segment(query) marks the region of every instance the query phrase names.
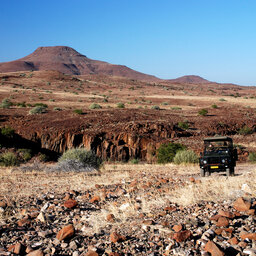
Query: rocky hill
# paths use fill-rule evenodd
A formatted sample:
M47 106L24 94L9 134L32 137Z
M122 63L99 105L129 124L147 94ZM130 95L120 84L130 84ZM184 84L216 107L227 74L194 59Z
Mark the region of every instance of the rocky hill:
M66 74L77 75L97 74L123 77L132 79L150 81L156 81L161 80L156 77L138 72L127 67L122 65L116 65L110 64L106 62L95 60L90 59L83 55L78 52L72 48L65 46L56 46L52 47L41 47L37 48L34 52L27 56L23 58L10 62L0 63L0 72L7 72L26 71L35 70L33 71L44 70L56 70Z

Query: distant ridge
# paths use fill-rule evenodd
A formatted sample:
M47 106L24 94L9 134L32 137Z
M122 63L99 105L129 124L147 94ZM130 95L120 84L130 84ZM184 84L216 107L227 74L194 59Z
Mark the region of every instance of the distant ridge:
M187 84L203 84L214 83L212 82L211 82L199 76L193 75L186 75L188 76L184 76L174 79L169 79L168 81L176 83Z
M74 75L101 74L106 75L123 77L131 79L140 80L150 81L155 82L161 80L157 77L138 72L125 66L121 65L116 65L110 64L106 62L95 60L90 59L70 47L64 46L53 46L49 47L41 47L37 48L34 52L27 56L17 60L8 62L0 63L0 72L11 72L22 71L37 70L35 71L44 70L56 70L63 73Z

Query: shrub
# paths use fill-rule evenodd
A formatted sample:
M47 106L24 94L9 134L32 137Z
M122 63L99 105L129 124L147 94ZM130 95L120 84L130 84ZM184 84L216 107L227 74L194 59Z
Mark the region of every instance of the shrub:
M0 107L5 109L9 109L11 105L12 107L13 103L9 100L11 99L6 98L4 99L3 99L1 104Z
M173 161L175 164L190 163L198 163L198 157L194 151L192 150L184 150L177 152L177 153L174 158Z
M158 110L160 110L160 107L156 105L154 106L152 106L151 109Z
M18 157L12 152L7 152L0 155L0 165L7 167L10 166L15 166L19 164Z
M53 110L56 111L60 111L63 110L59 107L54 107Z
M220 98L219 101L227 101L223 98Z
M39 159L41 162L45 162L49 161L49 156L45 155L47 154L40 153L39 155Z
M21 107L25 108L26 106L26 102L23 102L15 104L19 107Z
M138 164L139 162L139 160L137 159L131 159L130 162L132 164Z
M120 102L118 103L117 104L117 108L125 108L125 104Z
M189 129L189 124L186 120L186 122L180 122L178 123L178 127L185 130Z
M182 108L180 107L171 107L171 110L182 110Z
M18 152L20 153L22 160L26 162L30 160L32 157L31 153L33 152L29 149L19 149Z
M83 112L82 109L75 109L73 112L80 115L84 113Z
M161 106L162 105L169 105L169 103L167 102L162 102Z
M211 107L215 109L217 109L219 107L215 104L214 103Z
M45 107L43 106L37 106L33 108L29 111L29 114L40 114L48 112L47 111Z
M0 131L1 131L1 135L2 135L9 138L13 138L15 131L15 130L8 126L4 127L2 127Z
M245 126L241 128L240 128L238 132L240 135L245 135L252 134L253 133L253 129L249 128L251 127Z
M101 109L102 108L99 104L95 103L93 103L88 107L91 109Z
M90 168L99 169L99 168L102 163L102 161L94 152L79 148L75 148L67 151L59 158L58 162L60 163L64 162L68 165L75 166L73 167L77 166L85 168ZM79 171L75 167L74 170Z
M208 110L206 109L202 109L198 111L198 114L204 116L206 116L208 114Z
M254 162L256 162L256 152L250 152L249 155L249 161Z
M43 103L36 103L35 102L34 107L39 106L41 106L45 108L48 108L48 105Z
M179 143L169 143L167 144L162 144L157 151L157 162L160 163L168 163L173 161L173 159L178 151L186 149L185 148L185 146Z

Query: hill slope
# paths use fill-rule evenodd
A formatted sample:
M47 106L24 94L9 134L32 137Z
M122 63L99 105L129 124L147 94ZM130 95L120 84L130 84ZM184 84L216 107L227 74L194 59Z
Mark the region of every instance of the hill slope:
M106 62L89 59L72 48L65 46L56 46L52 47L41 47L37 48L34 52L27 56L23 58L10 62L0 63L0 72L14 72L18 71L41 70L56 70L68 74L75 75L98 74L102 74L107 75L124 77L132 79L150 81L156 81L161 80L157 78L157 77L138 72L127 67L122 65L116 65L110 64Z
M213 83L199 76L191 75L186 75L188 76L184 76L174 79L172 79L168 80L168 81L176 83L180 83L185 84L187 83L192 84L200 84Z

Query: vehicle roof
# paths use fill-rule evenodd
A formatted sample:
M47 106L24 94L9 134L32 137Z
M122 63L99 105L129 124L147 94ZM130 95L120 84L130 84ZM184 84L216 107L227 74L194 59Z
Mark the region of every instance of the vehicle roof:
M213 137L205 138L204 141L232 141L232 138L225 136L219 136L217 137Z

